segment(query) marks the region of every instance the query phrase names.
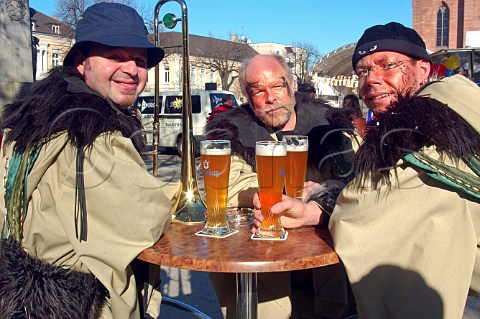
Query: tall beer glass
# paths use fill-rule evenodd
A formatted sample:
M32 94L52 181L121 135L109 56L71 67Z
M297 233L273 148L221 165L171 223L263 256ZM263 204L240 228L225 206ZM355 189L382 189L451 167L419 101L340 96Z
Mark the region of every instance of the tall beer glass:
M287 157L286 180L286 195L292 198L302 199L307 168L308 146L308 136L300 135L285 135L282 140L286 142L287 148Z
M202 233L215 236L220 236L230 233L230 228L226 216L226 212L231 155L231 150L230 141L226 140L207 140L201 142L200 154L207 205L207 221Z
M256 143L256 164L259 187L259 195L261 206L261 211L264 218L260 226L257 230L257 234L263 237L271 237L269 238L281 237L285 232L280 222L280 216L271 214L270 209L273 205L281 201L285 182L286 165L287 155L286 143L282 141L260 141Z

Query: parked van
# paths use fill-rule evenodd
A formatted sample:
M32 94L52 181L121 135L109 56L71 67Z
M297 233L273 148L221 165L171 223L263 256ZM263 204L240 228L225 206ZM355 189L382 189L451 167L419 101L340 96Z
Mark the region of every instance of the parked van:
M176 148L181 157L182 152L182 117L183 102L182 91L164 91L159 93L160 114L159 125L159 147ZM214 90L192 90L191 94L192 102L192 123L194 139L194 151L198 156L199 142L205 138L204 131L209 114L216 106L220 105L223 97L227 96L231 96L234 101L233 107L239 106L233 92ZM143 125L146 132L153 132L154 110L154 92L143 92L138 98L136 104L137 108L141 111L143 120ZM147 144L151 145L153 137L152 134L146 134Z

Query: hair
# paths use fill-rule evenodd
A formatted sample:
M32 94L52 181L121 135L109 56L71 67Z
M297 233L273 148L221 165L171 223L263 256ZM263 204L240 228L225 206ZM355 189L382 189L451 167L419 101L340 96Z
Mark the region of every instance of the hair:
M353 94L348 94L344 97L342 105L344 107L355 107L359 106L359 100L357 96Z
M311 93L316 93L316 90L314 86L310 84L300 83L302 84L298 84L298 92Z
M229 95L227 95L222 98L222 103L229 102L227 101L232 101L234 100L233 96Z
M361 116L362 115L361 108L359 103L359 99L356 95L352 94L348 94L343 98L342 107L343 108L347 108L353 110L357 116Z
M260 54L262 55L257 55L251 58L249 58L243 61L239 71L239 82L242 92L246 96L248 96L246 78L246 70L252 61L256 58L261 56L274 58L282 67L285 72L287 79L289 82L293 81L293 75L290 68L285 60L281 55L277 54Z

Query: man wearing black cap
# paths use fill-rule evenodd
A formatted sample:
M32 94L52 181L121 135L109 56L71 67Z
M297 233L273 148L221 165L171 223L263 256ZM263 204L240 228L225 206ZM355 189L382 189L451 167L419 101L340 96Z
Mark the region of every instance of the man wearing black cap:
M144 286L148 294L138 303L137 287L143 282L137 281L138 265L135 259L141 251L157 241L170 221L170 201L166 193L166 185L147 173L140 154L145 147L141 133L141 124L130 109L146 85L148 69L159 63L164 57L164 51L149 42L143 20L133 8L116 3L100 3L88 7L77 26L75 44L66 56L62 67L54 68L44 80L37 82L30 93L4 109L2 127L5 133L1 168L5 186L1 188L1 197L5 199L0 215L3 220L0 277L1 286L0 313L9 318L19 314L27 318L123 318L158 317L160 293L148 285ZM148 277L148 268L144 270L143 275ZM147 281L153 285L153 277Z
M397 23L389 23L368 28L358 42L351 62L359 80L360 96L375 116L356 155L354 164L356 177L342 192L338 199L329 223L336 250L345 266L356 300L360 318L458 318L478 307L478 296L480 292L480 181L480 112L477 105L480 98L480 88L463 76L455 76L427 84L430 67L430 61L423 41L414 30ZM305 216L293 213L285 201L277 209L284 212L282 224L307 220Z

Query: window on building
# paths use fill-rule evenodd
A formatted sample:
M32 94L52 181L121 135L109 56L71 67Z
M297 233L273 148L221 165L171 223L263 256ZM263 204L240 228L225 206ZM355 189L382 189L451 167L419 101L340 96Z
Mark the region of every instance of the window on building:
M52 30L55 34L59 34L60 32L60 27L57 25L52 25Z
M447 4L446 3L442 1L442 3L437 13L437 28L436 45L439 46L447 46L448 48L449 32L449 9Z
M61 65L60 63L61 59L61 54L62 53L53 51L52 54L52 67L55 67Z
M164 83L168 84L169 82L170 84L170 71L169 64L164 64Z
M191 72L190 79L191 85L196 85L196 69L195 67L191 67Z
M201 68L200 71L200 83L203 87L205 83L205 68Z
M209 82L214 83L212 82L216 82L215 75L215 71L214 69L210 69L210 78Z

